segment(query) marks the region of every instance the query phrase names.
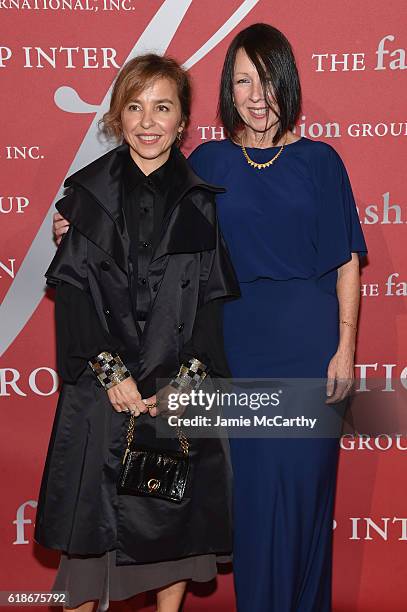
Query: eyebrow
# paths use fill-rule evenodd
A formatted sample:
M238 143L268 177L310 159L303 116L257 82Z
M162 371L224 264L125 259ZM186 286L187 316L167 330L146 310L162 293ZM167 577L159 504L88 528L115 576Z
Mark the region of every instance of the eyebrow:
M170 99L159 99L161 100L157 100L154 102L158 104L165 103L174 105L174 102ZM133 99L128 102L130 103L138 103L142 102L138 99Z

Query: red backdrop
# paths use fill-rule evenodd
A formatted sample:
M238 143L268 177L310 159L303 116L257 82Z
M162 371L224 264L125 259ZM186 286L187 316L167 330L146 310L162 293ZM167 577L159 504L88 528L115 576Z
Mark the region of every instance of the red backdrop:
M195 88L194 111L185 150L187 154L204 139L223 137L215 118L219 74L227 46L238 29L261 20L281 28L293 44L298 59L304 94L303 112L297 128L304 136L329 141L343 157L351 178L369 250L369 264L362 273L362 307L356 364L367 367L368 378L393 376L407 385L407 287L405 226L407 215L401 162L407 135L406 101L402 81L406 73L406 13L404 0L383 3L378 0L273 3L268 0L165 0L76 0L1 0L0 66L2 130L0 136L0 211L1 233L0 256L1 345L0 382L2 442L0 449L2 476L0 590L49 590L59 557L33 544L33 526L38 489L57 398L53 325L53 303L43 292L43 274L52 256L50 213L65 176L103 152L95 134L95 126L118 68L132 55L144 50L167 51L190 68ZM343 438L335 515L334 612L403 612L406 608L405 554L407 539L405 436L389 438L381 436L361 443L349 438ZM216 585L201 587L188 596L186 610L234 610L231 574L219 577ZM129 602L111 606L115 610L131 610Z

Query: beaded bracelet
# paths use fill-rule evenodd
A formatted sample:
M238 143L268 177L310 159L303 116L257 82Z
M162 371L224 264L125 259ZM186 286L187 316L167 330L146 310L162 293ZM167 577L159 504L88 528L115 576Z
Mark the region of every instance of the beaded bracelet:
M129 371L122 361L120 357L117 353L112 354L108 352L101 352L99 355L88 362L93 371L97 377L102 386L107 390L123 381L131 376Z

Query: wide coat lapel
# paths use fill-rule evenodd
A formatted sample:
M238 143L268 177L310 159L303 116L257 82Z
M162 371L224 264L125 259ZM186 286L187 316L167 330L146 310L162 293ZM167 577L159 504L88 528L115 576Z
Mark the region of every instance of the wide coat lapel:
M124 230L121 203L121 179L122 161L121 156L128 146L122 145L91 163L83 169L72 175L65 182L65 186L68 190L68 196L59 201L56 206L57 210L75 226L84 235L91 241L112 257L121 269L127 273L129 241L127 234Z
M214 249L216 245L216 236L215 229L195 204L194 193L198 190L204 190L215 194L223 193L225 189L207 183L194 173L187 161L179 149L175 148L174 153L175 162L171 188L168 195L170 205L164 220L160 239L152 258L152 262L168 254L195 252Z
M75 226L85 236L113 258L121 269L127 273L128 269L129 237L124 224L121 202L122 192L121 176L122 168L122 155L128 151L128 144L123 144L69 177L65 182L65 188L73 188L71 192L56 204L57 210ZM214 227L194 203L194 191L203 190L216 194L222 193L224 189L205 182L193 172L182 153L175 147L172 183L168 196L170 206L164 219L160 238L152 258L152 264L168 254L195 252L214 249L216 245L216 235ZM156 279L165 272L165 266L154 266Z

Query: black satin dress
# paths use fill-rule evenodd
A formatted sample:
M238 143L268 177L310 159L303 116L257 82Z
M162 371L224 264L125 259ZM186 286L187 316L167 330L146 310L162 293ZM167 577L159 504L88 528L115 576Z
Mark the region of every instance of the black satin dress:
M99 600L98 612L108 610L109 601L124 600L142 592L164 587L175 582L189 579L200 582L207 582L217 575L217 563L230 561L230 557L208 554L161 562L131 565L116 565L116 551L112 550L97 556L61 555L60 565L52 589L56 591L69 591L69 607L76 607L87 601ZM159 239L163 219L167 209L167 196L172 177L173 156L161 167L146 177L125 151L123 155L123 211L131 243L130 254L133 266L133 288L132 300L135 317L142 330L150 308L149 292L145 280L153 249ZM88 360L103 351L119 352L126 363L126 358L119 341L106 331L100 323L91 298L87 293L67 283L57 285L56 296L57 357L59 374L65 382L75 383L87 365ZM229 376L222 344L220 305L217 301L211 301L198 311L191 340L183 347L182 361L186 362L192 357L196 357L209 366L213 376Z

